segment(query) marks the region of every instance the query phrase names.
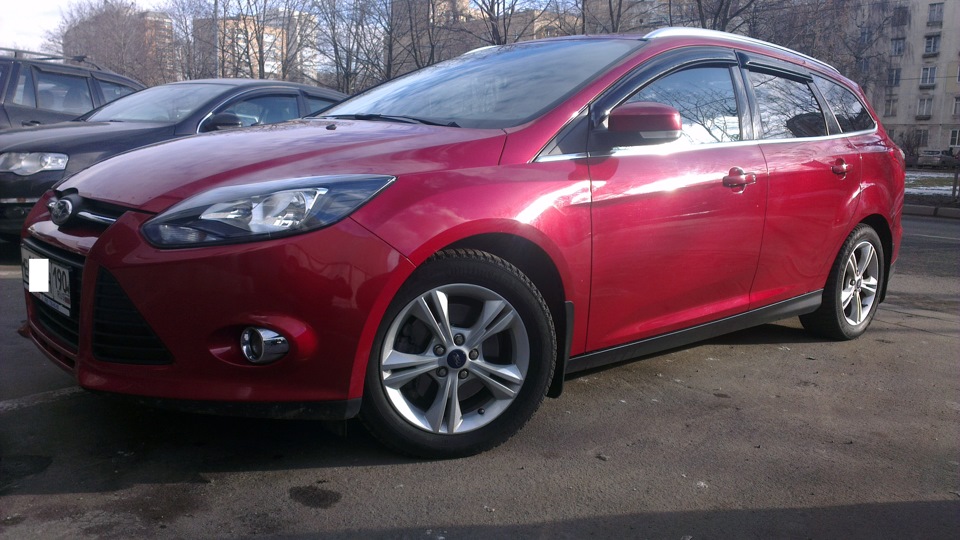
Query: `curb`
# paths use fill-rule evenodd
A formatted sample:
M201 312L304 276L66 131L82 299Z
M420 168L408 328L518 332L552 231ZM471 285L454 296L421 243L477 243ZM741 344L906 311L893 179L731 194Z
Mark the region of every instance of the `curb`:
M940 217L956 219L960 219L960 208L928 206L922 205L909 205L905 204L903 207L903 214L917 216Z

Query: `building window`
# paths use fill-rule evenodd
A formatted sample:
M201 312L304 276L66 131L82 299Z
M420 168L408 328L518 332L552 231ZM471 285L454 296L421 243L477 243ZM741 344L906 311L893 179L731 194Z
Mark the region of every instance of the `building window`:
M892 20L893 26L902 26L906 25L909 16L909 12L908 7L905 6L895 7L893 15Z
M919 99L918 103L917 116L923 116L927 117L931 116L932 110L932 105L933 99L929 97L924 97Z
M939 52L940 46L940 34L926 36L925 39L924 54L935 54Z
M901 74L901 68L888 68L888 75L887 86L894 87L899 86L900 82Z
M870 68L870 58L861 58L856 60L856 66L857 70L861 73L865 73L869 72Z
M954 99L953 114L955 116L960 116L960 97L955 97Z
M895 38L891 40L891 56L900 56L904 54L905 38Z
M915 131L916 137L918 143L918 147L924 147L928 146L929 140L929 135L928 130L924 129L920 129Z
M895 97L890 99L886 99L884 103L884 116L888 117L891 116L896 116L897 112L897 105L898 101Z
M944 5L943 1L938 3L933 3L929 5L928 18L928 23L942 23L943 19L943 11Z
M960 146L960 130L951 130L950 139L950 146L955 147Z
M921 77L920 86L931 86L935 84L936 80L936 66L932 66L928 67L923 67L921 73Z

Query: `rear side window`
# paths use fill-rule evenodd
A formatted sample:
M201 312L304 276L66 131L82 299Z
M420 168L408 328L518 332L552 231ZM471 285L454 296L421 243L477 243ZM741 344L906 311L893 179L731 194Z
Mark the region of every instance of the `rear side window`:
M823 136L827 134L824 116L815 96L806 82L771 74L749 71L749 77L758 104L762 129L760 139L782 139Z
M683 125L683 139L692 144L705 144L737 141L741 140L740 126L737 103L729 68L725 67L694 67L667 75L651 83L632 96L628 101L655 102L672 106L680 112Z
M56 73L37 71L38 103L39 108L77 114L79 115L89 111L94 107L87 78Z
M843 133L868 130L875 128L875 123L866 108L853 92L839 84L821 77L815 77L816 83L837 119Z
M124 85L106 81L98 80L104 99L104 103L108 103L126 95L130 94L136 91L134 88Z

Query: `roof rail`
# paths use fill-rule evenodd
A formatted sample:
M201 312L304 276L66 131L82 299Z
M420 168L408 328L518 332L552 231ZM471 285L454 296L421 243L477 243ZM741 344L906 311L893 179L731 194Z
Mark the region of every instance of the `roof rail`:
M84 64L88 64L100 71L108 71L103 68L92 61L87 59L87 55L64 56L47 53L23 50L21 49L0 47L0 52L12 53L14 58L19 58L23 59L44 61L57 60L64 60Z
M665 27L650 32L643 37L646 39L654 39L660 37L685 36L694 37L711 37L734 42L744 43L764 46L769 47L798 56L817 65L827 68L839 74L839 70L833 66L810 56L786 47L754 38L746 36L713 30L687 27Z

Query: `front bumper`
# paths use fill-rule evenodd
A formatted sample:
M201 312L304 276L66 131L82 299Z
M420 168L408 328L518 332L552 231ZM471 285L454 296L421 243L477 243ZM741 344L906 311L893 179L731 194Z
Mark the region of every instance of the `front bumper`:
M227 246L169 250L156 249L143 240L138 229L151 215L128 211L106 230L73 226L63 231L51 222L42 203L27 218L28 233L25 245L40 246L48 253L80 265L75 284L76 314L57 317L31 293L25 292L31 337L50 358L74 375L81 386L89 390L185 403L200 402L199 409L220 408L216 403L286 403L286 411L317 402L341 402L346 405L315 408L333 415L355 414L370 346L377 322L390 299L383 296L413 270L408 260L350 218L322 230L276 240ZM270 365L253 365L245 360L240 350L239 334L248 326L266 327L285 336L291 344L289 354Z

